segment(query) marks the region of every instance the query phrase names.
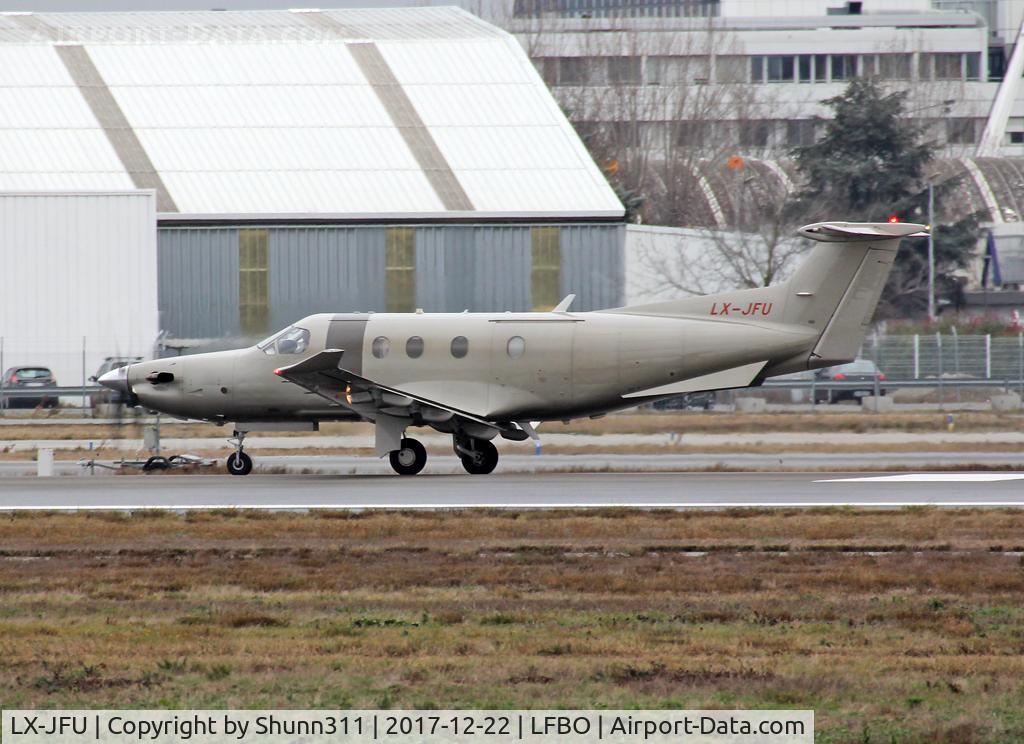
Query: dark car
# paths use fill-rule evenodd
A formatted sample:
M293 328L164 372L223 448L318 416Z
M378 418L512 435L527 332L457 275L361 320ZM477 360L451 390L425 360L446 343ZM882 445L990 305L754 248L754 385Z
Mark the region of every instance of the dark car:
M716 399L716 395L714 391L704 391L684 394L657 401L652 404L652 408L656 410L682 410L698 408L705 410L710 410L714 404Z
M89 380L94 383L107 372L143 361L143 357L106 357L96 373ZM103 404L111 404L118 405L126 403L124 394L119 391L104 388L102 391L92 394L89 400L91 409Z
M872 360L857 360L846 364L822 369L816 373L815 378L817 382L853 382L864 383L863 387L844 387L840 389L815 389L815 403L834 403L844 400L859 401L862 397L875 395L875 383L885 381L886 377ZM885 396L885 390L879 386L877 394Z
M53 387L57 385L56 379L50 369L42 366L19 366L6 369L0 382L0 387L3 391ZM4 407L9 408L26 407L30 408L41 407L56 408L59 404L59 399L55 396L41 395L37 397L4 397Z

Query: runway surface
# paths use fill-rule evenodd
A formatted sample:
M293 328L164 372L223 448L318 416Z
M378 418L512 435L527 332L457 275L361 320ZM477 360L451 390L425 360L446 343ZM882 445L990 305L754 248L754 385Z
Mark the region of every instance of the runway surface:
M865 506L937 505L942 506L1024 506L1024 473L976 473L887 474L832 473L498 473L488 476L425 474L410 478L391 475L200 475L98 476L0 479L0 510L155 509L261 508L268 509L365 508L556 508L625 506L655 508L763 507L848 505Z

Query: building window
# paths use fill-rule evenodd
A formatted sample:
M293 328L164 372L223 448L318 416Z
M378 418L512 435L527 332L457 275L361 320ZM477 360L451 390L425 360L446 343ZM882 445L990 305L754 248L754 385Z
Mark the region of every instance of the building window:
M558 83L561 85L587 85L587 67L585 58L575 57L566 57L558 59Z
M764 82L764 68L765 58L762 56L756 55L750 57L750 81L756 83Z
M641 66L643 60L639 57L607 57L608 81L610 85L640 85L642 72Z
M965 76L968 81L976 81L980 79L980 70L981 54L977 52L965 54Z
M963 75L962 68L962 55L958 53L941 53L933 55L934 65L934 75L936 80L961 80Z
M678 85L690 82L707 82L709 76L708 69L708 58L697 56L652 56L647 58L644 70L645 74L645 82L649 85Z
M619 148L635 148L640 147L640 130L639 123L635 121L615 121L609 123L610 133L613 146Z
M390 350L390 342L388 338L380 335L373 340L371 348L373 356L378 359L382 359L386 357Z
M813 82L813 59L812 55L800 55L798 59L798 66L799 82Z
M1010 143L1017 145L1024 144L1024 131L1010 131L1009 134Z
M520 336L512 336L507 343L507 353L510 358L516 359L522 357L525 351L525 340Z
M828 82L828 55L814 55L814 76L815 82Z
M789 120L786 122L787 128L787 145L791 147L802 146L807 146L813 144L815 140L815 121L812 119L803 119L799 120Z
M831 55L831 81L842 81L849 80L857 76L857 55Z
M386 303L388 312L411 312L415 306L416 285L415 248L415 230L411 228L387 228L386 233Z
M424 347L424 342L421 336L412 336L407 340L406 347L407 356L411 358L418 358L423 355Z
M952 118L946 120L946 125L947 143L952 144L973 144L977 142L975 120L970 118Z
M703 145L705 139L707 122L688 120L683 120L674 123L674 141L677 146L684 147L699 147Z
M560 227L533 227L531 231L531 254L532 260L531 277L532 303L534 310L543 311L551 310L560 300L561 258Z
M740 142L742 146L749 148L765 148L769 145L771 122L763 119L740 123Z
M558 84L558 59L551 57L538 57L533 60L537 69L545 83L550 87Z
M716 82L721 84L740 83L746 83L748 80L748 74L747 69L749 64L746 57L740 56L717 56L714 63L715 67L715 78Z
M794 79L794 56L769 56L767 59L767 78L769 82L792 82Z
M469 345L468 339L464 336L457 336L452 340L450 349L451 355L455 358L463 358L468 355Z
M721 14L721 0L515 0L511 7L514 18L570 17L575 18L653 17L715 17Z
M244 335L253 336L266 334L269 322L268 235L267 229L243 229L238 231L239 241L239 309L241 330Z
M890 80L909 80L911 76L911 55L907 54L883 54L878 56L878 67L877 74L881 79Z

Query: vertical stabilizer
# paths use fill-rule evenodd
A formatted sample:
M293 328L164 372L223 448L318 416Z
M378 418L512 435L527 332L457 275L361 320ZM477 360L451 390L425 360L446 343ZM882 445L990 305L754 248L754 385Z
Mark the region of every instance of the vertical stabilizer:
M811 346L795 357L771 360L766 372L771 375L803 369L823 367L852 360L862 344L893 264L902 238L927 235L925 226L911 223L863 223L829 222L809 225L799 230L801 235L817 243L790 278L775 285L617 309L609 312L690 318L800 329L810 340Z

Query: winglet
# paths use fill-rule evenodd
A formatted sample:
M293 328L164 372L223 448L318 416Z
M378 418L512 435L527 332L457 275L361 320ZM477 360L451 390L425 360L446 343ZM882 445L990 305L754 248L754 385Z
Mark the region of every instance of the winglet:
M567 312L569 308L577 296L574 294L569 294L553 308L552 312L556 312L560 313Z

